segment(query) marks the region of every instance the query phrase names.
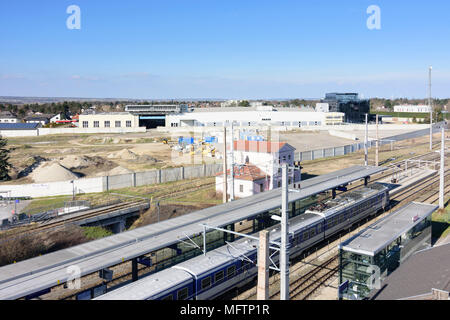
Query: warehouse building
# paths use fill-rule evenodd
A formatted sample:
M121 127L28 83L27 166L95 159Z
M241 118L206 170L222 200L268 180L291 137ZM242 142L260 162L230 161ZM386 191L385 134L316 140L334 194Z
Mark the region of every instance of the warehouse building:
M3 137L15 137L34 136L38 136L39 134L38 128L40 128L42 124L38 123L0 123L0 136Z
M397 105L395 106L394 107L394 112L400 112L419 113L429 113L431 109L430 106L426 105Z
M109 129L113 128L120 129L124 129L139 128L139 117L130 113L126 112L112 112L110 113L99 113L83 114L79 115L79 128L87 129L98 128L102 128Z
M165 125L167 128L188 127L218 127L229 126L232 122L237 126L244 127L267 126L267 125L295 128L339 125L344 123L344 114L339 112L316 112L312 109L303 110L299 109L276 109L271 106L264 106L253 108L250 107L208 108L197 109L192 112L188 112L177 114L171 114L166 116L166 121Z

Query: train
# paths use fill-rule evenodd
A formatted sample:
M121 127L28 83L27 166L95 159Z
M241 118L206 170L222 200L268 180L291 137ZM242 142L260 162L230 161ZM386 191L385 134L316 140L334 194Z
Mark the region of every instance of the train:
M245 237L214 250L148 276L98 297L94 300L210 300L219 297L233 289L241 287L253 280L257 277L257 258L258 240ZM289 255L291 259L297 257L312 247L343 230L349 229L354 224L368 217L386 209L389 205L389 189L382 184L373 183L311 207L302 214L289 220ZM271 241L281 242L280 224L268 229ZM278 253L274 250L273 261L278 262Z

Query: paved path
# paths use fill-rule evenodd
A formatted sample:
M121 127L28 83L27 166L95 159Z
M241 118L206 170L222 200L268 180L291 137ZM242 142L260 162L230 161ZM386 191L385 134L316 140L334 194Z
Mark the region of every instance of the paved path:
M9 219L12 215L12 211L15 210L15 205L14 201L10 201L12 202L8 204L7 201L0 201L0 221L4 219ZM25 200L27 201L21 201L16 205L16 209L18 213L19 212L23 209L28 206L31 201L29 200Z

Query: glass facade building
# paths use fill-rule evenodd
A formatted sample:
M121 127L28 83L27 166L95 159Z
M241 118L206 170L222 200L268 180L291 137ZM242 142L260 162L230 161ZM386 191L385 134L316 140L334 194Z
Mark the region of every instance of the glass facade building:
M380 220L344 242L339 247L339 259L340 263L339 282L339 299L360 300L366 298L373 289L379 289L380 283L413 253L431 246L431 215L438 207L426 204L412 203L404 207Z

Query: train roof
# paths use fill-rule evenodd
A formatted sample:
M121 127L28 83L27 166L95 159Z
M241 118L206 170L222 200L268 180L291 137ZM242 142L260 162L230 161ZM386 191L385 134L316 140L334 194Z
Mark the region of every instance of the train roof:
M364 199L374 195L382 191L386 191L387 187L381 184L375 183L366 187L362 187L357 189L338 196L334 199L329 200L318 204L312 207L305 212L310 213L314 213L319 214L325 217L329 216L347 207Z
M245 260L245 256L249 254L252 251L257 250L258 242L255 240L244 238L211 251L204 255L198 256L187 261L181 263L171 268L176 269L185 270L198 278L202 277L203 274L208 273L220 268L228 263L230 263L236 259Z
M93 300L145 300L156 296L179 285L192 280L191 275L184 271L170 268L156 273L152 274L137 281L112 291L96 298Z

